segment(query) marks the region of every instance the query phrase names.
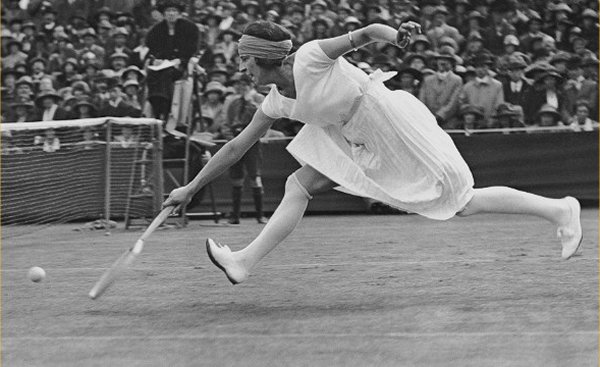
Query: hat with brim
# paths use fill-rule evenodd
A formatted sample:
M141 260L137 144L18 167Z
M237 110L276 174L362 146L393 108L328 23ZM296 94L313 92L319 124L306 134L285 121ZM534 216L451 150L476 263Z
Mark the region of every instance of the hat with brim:
M467 16L467 19L475 19L479 21L481 21L485 20L485 17L478 11L474 10L474 11L469 12Z
M528 66L525 70L525 76L529 78L534 78L536 74L544 72L550 70L555 70L555 69L550 63L543 61L539 62L537 62Z
M257 9L260 9L260 6L258 2L256 1L251 0L251 1L244 2L242 5L242 9L246 10L247 9L251 7L253 7Z
M449 13L448 9L444 6L442 5L440 5L435 7L431 15L435 16L435 15L439 14L448 15Z
M139 69L140 68L135 65L131 65L122 71L122 78L125 78L127 75L128 74L132 72L136 74L137 75L139 80L143 80L145 77L145 75L143 71Z
M17 45L20 51L23 47L22 42L16 39L12 38L6 42L6 48L9 49L12 47L10 46Z
M230 74L226 68L220 67L219 67L211 69L208 73L208 77L210 78L211 76L221 74L227 76L225 77L229 77L229 73Z
M214 81L210 81L212 82L207 83L206 88L204 92L204 96L210 93L218 93L222 95L224 92L224 87L220 82Z
M229 35L230 35L235 39L237 39L241 37L241 34L237 31L235 29L229 28L220 32L220 36Z
M552 65L562 62L566 62L568 63L572 58L570 54L561 50L554 55L551 58L549 62Z
M185 9L185 5L182 1L176 0L159 0L156 5L156 9L161 13L164 13L166 9L171 8L176 8L179 12L183 12Z
M428 38L425 34L418 34L412 38L411 47L411 48L413 51L415 47L413 46L416 45L418 43L422 43L426 45L426 48L431 48L431 43Z
M553 12L561 12L572 13L572 10L566 3L562 2L553 6L550 10Z
M440 52L436 53L434 57L435 60L446 60L451 62L452 63L456 64L457 62L456 56L448 51L449 50L440 50Z
M140 85L138 81L131 79L130 80L126 80L123 84L123 88L128 88L126 87L134 86L139 89L140 87Z
M344 21L344 27L350 24L354 24L360 27L362 23L360 21L357 17L353 16L348 16Z
M597 11L587 8L589 9L586 9L581 13L581 17L585 19L586 18L591 18L597 21L598 21L599 17Z
M527 68L527 64L525 60L520 56L514 55L512 55L508 58L507 69L512 70L523 70Z
M462 106L459 111L459 116L463 116L467 114L473 114L477 116L479 118L483 118L484 116L484 111L482 107L477 106L469 104Z
M62 97L53 90L45 90L47 91L43 91L36 97L35 101L36 105L40 106L43 100L50 98L54 99L55 102L62 100Z
M85 30L84 30L81 35L82 38L89 37L97 38L97 35L94 29L93 28L89 28Z
M407 55L404 60L403 60L406 65L411 65L414 60L417 59L421 59L426 65L427 61L427 57L424 55L420 53L412 53L408 55Z
M32 77L28 75L23 75L16 81L15 86L17 87L22 84L28 84L32 89L34 85Z
M541 16L538 12L534 11L530 11L528 15L528 17L527 24L528 24L534 21L541 22L543 22L543 20Z
M116 52L112 54L111 54L109 58L111 62L112 61L116 59L122 59L126 61L127 63L129 60L129 55L123 52Z
M479 66L489 66L493 65L493 60L491 55L487 53L482 53L475 55L470 61L471 64L476 67Z
M496 111L494 115L491 117L495 118L508 117L518 116L520 114L519 113L514 106L504 103L498 106Z
M83 106L88 106L90 109L95 111L97 109L95 105L90 102L86 99L80 99L82 100L78 100L78 101L73 107L74 109L78 109Z
M100 8L99 8L94 15L94 19L97 21L100 16L100 15L104 14L109 16L109 18L113 18L114 17L114 13L109 7L105 6Z
M327 9L328 7L327 3L323 0L316 0L312 2L310 6L312 8L317 6L321 6L323 9Z
M420 71L414 68L407 66L403 67L398 70L398 75L400 78L403 74L407 74L412 75L415 80L422 81L423 77L423 73Z
M319 25L323 25L325 28L329 28L330 26L330 25L326 19L322 18L318 18L313 21L312 26L315 27Z
M557 83L561 83L565 80L561 74L554 70L549 70L540 74L535 81L537 83L543 83L544 80L548 77L554 77L557 81Z
M24 22L21 28L23 30L27 28L30 28L34 30L37 30L37 28L34 22L29 20L25 22Z
M540 109L537 114L538 119L539 118L544 114L549 114L554 116L557 120L561 120L561 116L560 114L555 107L551 106L552 105L544 104Z

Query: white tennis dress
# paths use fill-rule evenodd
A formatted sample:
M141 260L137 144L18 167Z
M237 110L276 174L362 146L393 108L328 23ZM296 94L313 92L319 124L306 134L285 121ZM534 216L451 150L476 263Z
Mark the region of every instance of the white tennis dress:
M396 74L378 70L369 76L341 57L333 61L323 51L317 41L311 41L300 47L296 54L293 69L297 99L284 98L273 86L262 105L263 113L272 118L285 117L301 121L306 124L286 149L303 165L309 165L339 185L336 189L354 195L371 198L397 208L439 220L451 218L467 204L473 195L473 176L450 137L437 124L436 120L427 107L411 94L403 91L390 91L382 83Z

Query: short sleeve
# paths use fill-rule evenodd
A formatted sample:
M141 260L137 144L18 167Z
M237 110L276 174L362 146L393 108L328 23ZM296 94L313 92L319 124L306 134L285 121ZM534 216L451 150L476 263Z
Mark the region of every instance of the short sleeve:
M308 42L301 46L296 53L295 62L303 67L309 66L312 68L329 68L336 61L328 57L322 49L318 43L318 40L315 40Z
M284 109L284 105L281 97L277 91L275 86L272 86L270 91L261 104L261 108L262 112L266 114L269 118L277 119L290 116Z

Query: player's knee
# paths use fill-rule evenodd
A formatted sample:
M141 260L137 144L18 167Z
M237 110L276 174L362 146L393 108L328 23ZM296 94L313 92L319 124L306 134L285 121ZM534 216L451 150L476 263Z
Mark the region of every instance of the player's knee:
M252 188L261 188L263 187L262 182L262 180L260 176L255 176L257 177L251 178L250 183Z
M308 200L312 199L312 195L308 191L300 182L294 173L287 177L285 188L285 196L300 196L308 199Z

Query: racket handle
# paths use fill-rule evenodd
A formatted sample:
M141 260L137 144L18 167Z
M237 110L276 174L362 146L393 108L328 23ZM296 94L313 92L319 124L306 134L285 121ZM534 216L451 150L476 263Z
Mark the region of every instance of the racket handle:
M169 207L165 207L155 218L152 222L140 237L138 241L139 242L144 242L148 236L154 232L168 217L171 213L174 208L174 207L170 206ZM137 242L136 245L137 247Z

